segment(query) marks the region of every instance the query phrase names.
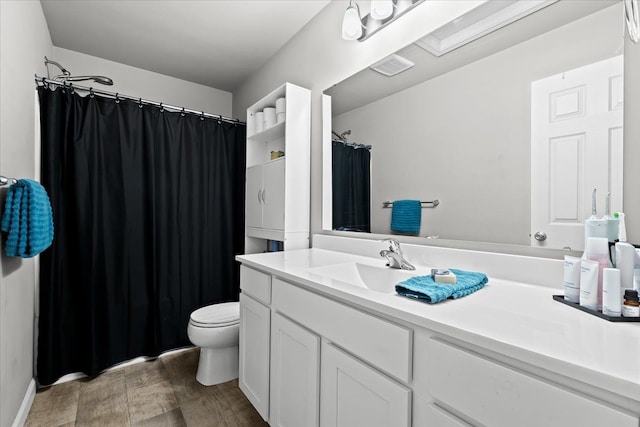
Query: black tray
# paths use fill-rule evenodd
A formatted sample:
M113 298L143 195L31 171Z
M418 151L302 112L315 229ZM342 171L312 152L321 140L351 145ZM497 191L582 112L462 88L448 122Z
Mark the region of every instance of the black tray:
M640 317L632 317L612 316L606 315L599 311L590 309L579 305L579 303L570 302L564 299L564 295L553 295L553 300L560 302L569 306L593 315L604 319L613 322L640 322Z

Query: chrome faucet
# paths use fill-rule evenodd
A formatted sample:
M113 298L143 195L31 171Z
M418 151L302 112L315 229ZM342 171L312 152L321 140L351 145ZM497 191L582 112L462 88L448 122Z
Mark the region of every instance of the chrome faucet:
M414 266L405 259L403 255L400 247L400 243L395 239L385 239L380 241L389 244L389 249L380 251L380 256L387 259L387 265L391 268L409 270L415 270L415 266Z

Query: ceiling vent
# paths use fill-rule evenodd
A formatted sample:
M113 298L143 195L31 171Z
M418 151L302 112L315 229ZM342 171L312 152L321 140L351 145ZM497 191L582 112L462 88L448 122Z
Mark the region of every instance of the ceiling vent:
M415 64L407 59L396 54L393 54L374 64L369 68L380 73L386 76L393 76L398 74L414 66Z

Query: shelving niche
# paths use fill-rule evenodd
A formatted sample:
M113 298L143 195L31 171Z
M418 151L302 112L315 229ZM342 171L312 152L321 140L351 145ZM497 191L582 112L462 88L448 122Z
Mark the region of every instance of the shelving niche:
M310 188L310 90L289 83L285 83L247 109L247 148L245 253L255 253L267 251L267 239L283 242L284 250L309 248ZM266 107L275 106L276 99L285 97L285 120L256 133L256 114ZM275 151L284 151L284 156L272 160L271 155Z

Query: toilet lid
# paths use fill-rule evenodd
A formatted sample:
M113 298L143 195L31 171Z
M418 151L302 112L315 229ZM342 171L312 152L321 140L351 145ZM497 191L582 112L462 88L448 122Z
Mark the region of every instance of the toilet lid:
M222 303L209 305L196 310L190 315L190 322L194 325L202 327L220 327L232 325L239 323L239 302L230 302L226 303Z

